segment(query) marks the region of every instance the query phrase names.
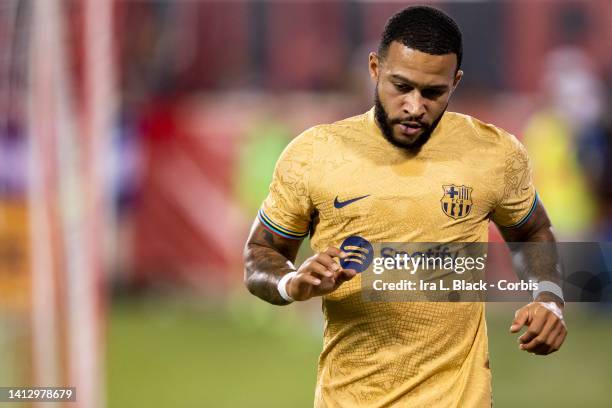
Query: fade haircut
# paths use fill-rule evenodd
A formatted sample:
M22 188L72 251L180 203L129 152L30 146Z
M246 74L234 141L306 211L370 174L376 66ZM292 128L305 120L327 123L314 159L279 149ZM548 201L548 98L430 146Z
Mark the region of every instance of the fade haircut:
M440 10L425 6L413 6L404 9L392 16L386 23L378 48L378 54L381 59L385 58L392 42L396 41L407 47L432 55L441 55L453 53L457 56L457 70L459 70L462 62L462 34L454 20Z

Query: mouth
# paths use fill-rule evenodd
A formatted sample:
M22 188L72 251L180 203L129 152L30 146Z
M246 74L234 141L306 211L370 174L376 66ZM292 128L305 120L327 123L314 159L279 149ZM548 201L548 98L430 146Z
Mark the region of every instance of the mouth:
M413 137L423 130L423 125L417 122L404 122L398 124L401 133L406 136Z

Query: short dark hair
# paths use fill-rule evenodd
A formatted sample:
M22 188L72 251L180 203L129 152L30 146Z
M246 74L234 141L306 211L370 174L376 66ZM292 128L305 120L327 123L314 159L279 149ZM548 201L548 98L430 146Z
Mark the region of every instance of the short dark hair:
M462 60L462 34L456 22L450 17L438 9L426 6L413 6L404 9L392 16L386 23L378 48L378 55L382 58L386 57L388 49L393 41L397 41L406 46L431 55L441 55L455 53L457 57L457 71L460 67Z

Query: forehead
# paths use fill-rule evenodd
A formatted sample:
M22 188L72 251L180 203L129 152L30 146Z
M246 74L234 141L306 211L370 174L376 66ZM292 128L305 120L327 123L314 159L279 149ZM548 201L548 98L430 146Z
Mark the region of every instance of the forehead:
M432 55L408 47L398 42L394 41L390 45L382 67L388 75L400 75L408 78L417 77L426 82L453 79L455 74L457 60L457 56L453 53L441 55Z

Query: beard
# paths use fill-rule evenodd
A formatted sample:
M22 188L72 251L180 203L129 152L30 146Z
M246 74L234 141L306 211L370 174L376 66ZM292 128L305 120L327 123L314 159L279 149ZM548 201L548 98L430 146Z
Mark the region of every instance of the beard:
M378 93L378 83L375 89L375 94L374 98L375 104L375 119L383 135L387 141L396 147L401 148L413 153L417 153L426 142L430 139L431 135L437 126L447 107L445 107L441 114L435 119L431 125L418 121L422 128L421 134L414 141L407 141L399 139L394 135L393 128L394 125L407 121L416 121L412 118L396 119L390 119L387 112L381 102Z

